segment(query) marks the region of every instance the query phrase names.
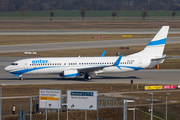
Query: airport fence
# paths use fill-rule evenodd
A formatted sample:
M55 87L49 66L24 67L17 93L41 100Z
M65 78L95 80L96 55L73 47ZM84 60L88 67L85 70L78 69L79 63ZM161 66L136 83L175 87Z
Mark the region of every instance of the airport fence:
M17 97L12 98L12 97L2 99L2 116L6 116L13 115L13 104L15 107L15 112L16 116L18 114L20 110L22 110L26 112L26 114L29 114L31 110L32 112L31 111L32 116L34 112L34 114L38 114L40 113L45 114L46 110L44 109L39 109L39 97L37 96L33 96L32 99L31 103L30 101L30 97L26 98L19 97L15 98ZM127 103L129 104L125 106L127 107L135 108L141 106L146 106L147 110L146 108L145 110L147 113L149 109L150 110L151 107L150 102L151 104L151 99L149 99L137 97L134 95L132 95L129 99L128 97L130 96L124 96L123 94L123 98L121 95L121 98L113 97L114 96L109 97L101 95L99 95L98 98L98 107L99 109L110 108L119 108L123 109L123 101L127 99L133 100L135 101L131 103ZM162 100L162 101L154 99L154 101L153 99L154 105L165 105L165 100ZM62 105L60 112L65 112L67 111L66 106L67 105ZM57 114L57 110L53 109L48 109L48 113L56 112ZM66 97L62 97L62 103L67 103L67 101Z

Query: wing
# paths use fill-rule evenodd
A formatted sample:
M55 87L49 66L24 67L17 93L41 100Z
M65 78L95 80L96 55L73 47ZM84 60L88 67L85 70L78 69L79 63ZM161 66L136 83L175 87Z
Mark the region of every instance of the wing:
M119 65L120 62L122 58L123 54L122 54L113 65L106 65L94 67L82 68L79 69L79 72L82 73L86 73L98 71L102 71L103 69L107 67L116 66L117 67L121 70L120 66Z
M110 67L106 65L106 66L92 67L79 69L79 72L82 73L86 73L93 72L97 71L102 70L106 67Z

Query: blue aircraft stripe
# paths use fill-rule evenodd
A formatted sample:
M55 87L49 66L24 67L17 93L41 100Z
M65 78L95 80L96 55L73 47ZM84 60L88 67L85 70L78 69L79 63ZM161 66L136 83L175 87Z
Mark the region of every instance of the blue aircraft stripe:
M167 43L166 42L166 38L163 39L155 41L151 41L147 46L160 45Z
M142 67L138 67L128 66L119 66L121 67L130 68L135 70L135 71L139 70L143 70L143 68Z

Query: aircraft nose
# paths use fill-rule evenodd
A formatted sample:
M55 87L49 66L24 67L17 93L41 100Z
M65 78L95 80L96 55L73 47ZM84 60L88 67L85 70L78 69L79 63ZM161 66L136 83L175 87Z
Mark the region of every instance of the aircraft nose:
M7 66L3 69L8 72L10 70L10 66Z

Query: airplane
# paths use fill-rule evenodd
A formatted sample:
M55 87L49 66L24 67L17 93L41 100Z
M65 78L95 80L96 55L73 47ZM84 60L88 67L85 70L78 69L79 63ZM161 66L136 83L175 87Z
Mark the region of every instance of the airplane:
M20 80L23 80L23 75L26 74L30 74L34 75L41 74L39 75L48 74L46 75L57 74L64 78L77 78L83 76L84 76L85 79L90 80L92 79L92 75L97 75L103 73L128 72L133 71L142 70L145 68L150 68L156 65L163 63L163 62L167 57L163 53L168 33L169 29L169 26L162 26L162 27L159 31L154 37L147 45L142 51L127 56L123 56L123 54L119 56L107 57L104 56L106 51L103 52L100 57L49 57L35 58L23 59L16 61L5 67L5 71L9 72L20 78Z

